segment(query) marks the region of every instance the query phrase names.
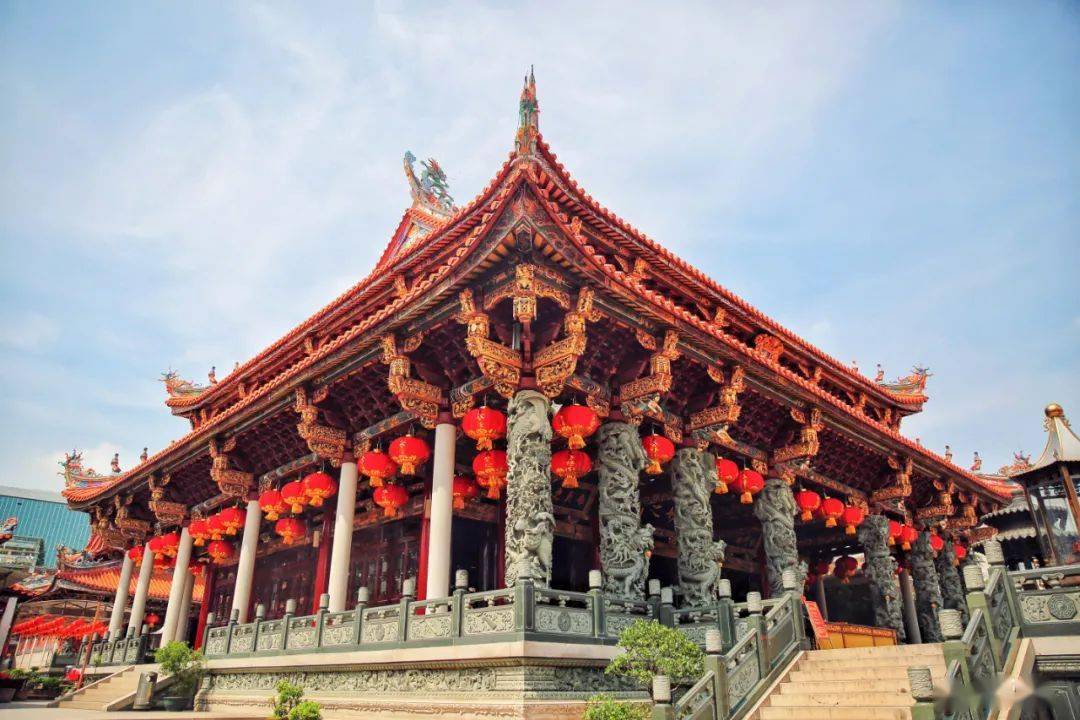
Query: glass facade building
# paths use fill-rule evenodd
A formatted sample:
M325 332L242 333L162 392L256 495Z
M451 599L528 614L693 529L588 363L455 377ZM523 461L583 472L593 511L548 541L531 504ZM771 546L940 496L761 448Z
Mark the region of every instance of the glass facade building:
M58 493L39 490L0 486L0 521L15 516L19 521L13 537L5 546L0 546L0 553L7 546L18 549L19 566L24 566L27 547L37 545L37 565L52 568L56 567L57 558L56 545L63 545L78 551L84 548L90 536L89 516L85 513L70 510L65 499Z

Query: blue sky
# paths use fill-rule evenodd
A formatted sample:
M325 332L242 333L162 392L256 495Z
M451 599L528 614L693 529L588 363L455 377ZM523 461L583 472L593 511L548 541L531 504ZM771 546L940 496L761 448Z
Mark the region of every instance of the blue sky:
M478 193L511 149L521 75L535 63L544 136L578 180L608 207L801 335L870 374L880 361L892 378L921 363L933 370L925 412L905 422L905 433L940 451L948 442L963 463L978 449L990 468L1042 447L1041 408L1052 399L1080 419L1080 312L1075 287L1080 247L1080 6L1070 3L806 3L658 4L461 3L291 4L6 2L0 13L0 484L59 488L56 461L75 445L102 471L114 449L128 468L144 445L155 451L185 432L185 422L168 415L158 374L170 366L197 380L254 354L369 271L409 200L400 164L404 150L440 159L460 203Z

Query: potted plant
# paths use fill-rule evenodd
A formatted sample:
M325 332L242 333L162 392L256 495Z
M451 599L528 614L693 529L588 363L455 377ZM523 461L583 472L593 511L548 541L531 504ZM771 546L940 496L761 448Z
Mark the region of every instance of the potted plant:
M700 647L679 631L662 625L656 621L635 621L620 634L618 645L624 652L613 659L604 671L609 674L630 678L647 688L651 683L654 699L660 686L666 686L669 680L671 686L691 685L704 673L704 654Z
M206 672L204 656L199 651L193 650L184 642L175 641L156 649L155 660L159 665L161 672L173 679L167 694L161 699L164 709L170 711L181 711L189 708L199 683Z

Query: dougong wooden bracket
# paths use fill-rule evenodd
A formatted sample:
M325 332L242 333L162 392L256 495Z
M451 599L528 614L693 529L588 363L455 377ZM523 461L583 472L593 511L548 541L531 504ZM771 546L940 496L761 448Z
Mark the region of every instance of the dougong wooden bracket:
M727 374L721 366L709 366L708 373L710 378L721 385L718 404L692 414L688 420L687 427L699 448L705 450L712 441L723 445L720 440L726 436L731 425L736 423L741 413L741 406L738 401L739 395L745 388L745 370L741 365L735 365Z
M168 500L166 488L171 481L171 474L165 474L160 479L153 475L149 477L148 483L151 493L150 508L159 522L164 526L176 526L182 524L187 516L187 508L185 504Z
M210 473L212 480L216 483L223 494L240 499L245 499L254 485L253 473L247 472L234 468L229 454L235 450L237 441L235 436L229 438L222 443L215 439L209 440L209 452L212 461Z
M650 373L644 377L622 384L619 393L620 409L630 423L637 425L646 417L663 424L665 436L677 443L682 442L682 422L678 417L667 411L660 405L665 394L670 391L673 382L671 363L681 355L678 349L679 336L675 330L667 330L661 343L657 344L654 338L645 333L638 333L638 339L645 348L655 350L650 358Z
M952 480L942 479L935 479L933 483L934 487L938 492L936 498L937 502L928 506L916 510L916 519L930 521L943 519L951 517L955 512L955 508L953 504L952 495L955 490L955 485Z
M783 478L789 484L793 483L795 476L795 465L808 465L810 460L816 456L820 448L818 434L824 427L821 410L816 407L790 407L790 417L799 425L795 441L771 451L771 472L774 476Z
M107 505L100 505L95 507L93 511L94 517L93 525L95 534L99 536L103 543L108 547L116 549L124 549L127 545L128 540L122 530L116 525L115 521L109 514Z
M436 386L418 379L411 377L411 362L407 355L398 349L394 335L387 334L382 340L383 354L383 362L389 366L388 387L391 393L395 395L404 410L413 413L425 427L431 428L435 426L440 408L444 402L444 395L442 390ZM344 443L344 430L341 437Z
M913 465L911 458L893 454L888 457L887 463L892 471L885 479L885 486L871 494L871 501L882 503L887 501L907 498L911 495L912 489L910 482Z
M564 338L551 343L536 353L533 360L534 370L538 386L547 397L554 398L561 394L567 381L573 374L576 369L578 361L585 349L587 340L586 325L593 313L593 304L594 294L591 288L583 287L579 293L575 309L567 312L564 318Z
M514 320L526 324L536 319L538 298L544 297L552 300L564 310L570 311L572 307L571 295L556 286L551 272L539 266L529 263L520 263L514 267L514 276L498 284L484 296L483 311L490 311L503 300L511 297Z
M491 380L497 392L509 399L515 394L520 383L523 363L521 353L489 338L490 330L490 320L487 313L477 310L471 289L464 289L459 296L460 312L456 319L467 327L466 346L468 351L477 361L482 373Z
M585 376L573 374L566 381L566 386L585 395L587 406L596 412L600 417L605 418L609 416L611 411L611 397L609 389L605 386Z
M123 535L125 539L140 542L146 539L151 530L151 522L131 517L129 509L134 497L129 493L114 498L114 506L115 510L114 521L115 525Z
M481 395L492 388L494 384L490 378L481 377L468 381L463 385L451 390L450 395L450 401L452 413L455 418L462 418L475 404L477 395Z

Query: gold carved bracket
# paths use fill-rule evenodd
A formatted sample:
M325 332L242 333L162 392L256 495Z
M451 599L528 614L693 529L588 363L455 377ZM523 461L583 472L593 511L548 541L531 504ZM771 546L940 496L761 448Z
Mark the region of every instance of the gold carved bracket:
M564 318L564 338L551 343L536 353L533 362L538 386L547 397L554 398L561 394L568 379L574 374L578 360L585 349L587 340L586 325L593 311L594 292L589 287L583 287L579 293L575 308L567 313Z
M737 364L727 374L721 366L710 365L708 369L709 377L722 386L720 390L718 404L691 415L686 426L700 449L704 449L716 438L726 435L729 427L737 421L741 413L741 406L738 401L739 395L745 388L745 369Z
M229 452L235 451L237 441L234 435L220 444L217 439L211 439L209 443L209 452L212 460L210 474L212 479L218 486L222 493L236 498L245 499L255 483L253 473L241 471L233 468Z
M789 412L792 419L799 424L798 436L796 441L772 451L771 462L777 466L797 461L808 460L816 456L820 448L818 434L824 427L821 410L816 407L805 408L799 407L792 407Z
M459 296L460 312L456 319L467 327L466 348L477 361L482 373L492 381L497 392L507 398L511 398L519 386L523 364L521 353L489 338L490 330L490 320L488 314L477 309L471 289L464 289Z
M131 517L129 508L133 500L133 496L129 493L114 498L114 506L115 510L114 523L125 539L141 542L151 533L151 522Z
M672 387L672 376L671 363L681 355L678 349L679 336L675 330L667 330L661 343L656 343L655 339L645 333L637 333L639 342L648 349L655 349L650 358L650 374L622 385L619 392L620 409L630 423L637 425L646 417L663 424L665 435L674 442L682 442L682 423L677 417L663 409L661 402L664 396Z
M913 465L911 458L892 454L887 461L890 468L893 472L886 476L886 486L872 493L871 498L875 503L907 498L911 495L912 489L910 482Z
M166 488L171 481L171 474L165 474L160 479L151 474L148 482L151 496L149 507L159 522L165 526L174 526L181 525L187 517L187 507L182 503L171 501L167 498Z
M398 400L403 410L413 413L424 427L431 428L435 426L440 408L444 401L443 391L435 385L411 377L411 362L405 352L398 349L395 337L389 333L382 339L383 353L383 362L389 366L388 387ZM406 350L411 343L407 339ZM344 430L341 436L344 440Z
M106 506L97 506L94 510L94 533L99 536L104 544L108 547L118 549L124 549L127 545L128 541L124 534L116 525L113 519L110 517Z
M524 323L535 320L537 312L537 301L541 296L552 300L565 310L570 311L573 306L571 295L556 286L549 272L539 266L528 263L522 263L515 266L513 277L500 283L484 296L483 311L489 311L506 298L512 298L513 314L516 321Z
M310 450L336 467L340 465L348 447L347 431L321 422L321 412L317 404L326 398L329 391L327 387L323 387L310 394L302 387L298 387L295 392L294 410L300 415L300 421L297 425L298 434L305 440Z

